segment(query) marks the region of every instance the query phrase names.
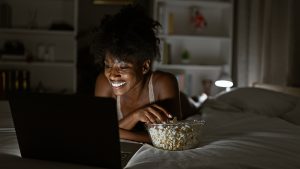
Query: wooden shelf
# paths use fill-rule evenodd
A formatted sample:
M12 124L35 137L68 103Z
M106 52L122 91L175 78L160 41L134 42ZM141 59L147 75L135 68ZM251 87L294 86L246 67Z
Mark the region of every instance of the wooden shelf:
M159 35L160 38L169 39L175 39L173 40L178 39L184 40L195 39L203 39L220 40L228 40L231 38L227 36L217 35L201 35L195 34L191 34L189 35Z
M183 64L158 64L154 66L155 68L162 69L180 69L185 70L183 69L194 70L217 70L219 71L221 69L222 65L199 65Z
M1 61L0 59L0 65L1 65L5 66L3 65L9 66L13 65L14 67L23 66L33 66L50 67L74 67L74 62L66 61L58 61L48 62L44 61L46 62L38 61L31 62L23 61Z
M160 31L159 37L161 41L161 63L154 64L154 69L164 70L176 74L176 72L184 72L185 85L184 88L188 95L198 95L202 93L201 82L204 79L208 79L212 81L216 80L225 66L229 68L229 75L231 68L232 56L233 22L234 0L154 0L153 17L161 23L162 27ZM194 14L196 9L205 19L206 25L201 29L195 28L191 19ZM189 63L182 62L182 58L185 53L188 53ZM211 94L215 94L213 90Z
M27 1L21 0L11 0L6 2L11 11L9 21L5 27L0 28L0 43L2 46L3 54L0 57L0 69L8 72L17 70L18 71L28 71L30 75L30 85L34 88L41 82L47 89L55 91L67 90L75 93L77 89L77 56L78 38L76 38L78 30L78 16L79 0L31 0ZM3 53L11 53L16 52L23 53L24 57L12 56L7 55ZM15 49L11 49L7 46L17 44L19 45ZM32 61L26 61L29 55ZM44 59L50 61L39 61Z
M56 30L38 29L30 29L14 28L8 29L10 28L5 29L1 28L0 31L0 33L11 34L25 34L42 35L51 35L68 36L74 36L77 34L72 30Z
M208 8L227 8L231 7L231 4L227 1L218 1L200 0L171 0L173 1L167 0L157 0L158 3L165 3L166 5L173 6L179 6L183 7L190 6L200 6Z

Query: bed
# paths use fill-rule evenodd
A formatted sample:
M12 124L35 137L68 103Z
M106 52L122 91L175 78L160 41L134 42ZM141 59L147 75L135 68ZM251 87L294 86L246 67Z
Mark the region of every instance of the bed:
M292 91L293 96L290 93L274 91L275 89L270 90L260 86L253 87L234 88L229 92L223 93L207 100L201 107L198 114L189 117L189 119L198 119L205 120L206 124L203 130L201 144L198 148L181 151L167 151L158 149L148 144L144 144L135 154L126 167L128 169L184 169L188 168L203 169L300 169L300 97L295 94L298 90ZM88 169L93 167L34 160L20 158L16 138L12 129L8 128L3 128L0 132L0 168L16 169L17 168L66 168L76 168Z

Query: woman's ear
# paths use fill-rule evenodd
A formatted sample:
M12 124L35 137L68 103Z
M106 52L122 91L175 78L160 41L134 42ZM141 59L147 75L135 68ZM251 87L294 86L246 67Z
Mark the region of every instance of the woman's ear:
M143 74L144 74L148 73L151 67L151 62L148 58L148 60L144 61L143 66Z

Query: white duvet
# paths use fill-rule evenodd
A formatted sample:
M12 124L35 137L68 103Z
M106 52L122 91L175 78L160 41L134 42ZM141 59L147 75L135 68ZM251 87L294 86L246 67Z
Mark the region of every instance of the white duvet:
M206 125L203 132L202 145L194 149L182 151L169 151L161 150L147 144L142 147L129 162L126 169L168 169L180 169L178 168L187 169L243 169L300 169L300 126L289 122L281 118L285 113L293 110L297 103L298 98L291 97L282 95L278 98L278 93L273 93L255 89L254 91L247 89L243 89L214 99L208 100L201 110L203 116L195 115L189 118L194 119L202 119L206 121ZM252 98L247 95L257 94L258 98ZM250 105L255 101L255 105ZM281 101L277 99L285 99ZM274 106L267 104L275 104ZM287 99L281 97L288 97Z
M182 151L166 151L155 148L147 144L143 145L130 161L126 167L128 169L300 169L300 103L299 98L272 92L262 90L245 88L236 90L229 93L218 96L217 98L208 100L202 107L201 114L195 115L189 119L202 119L207 122L203 130L202 144L198 148ZM0 169L18 169L16 168L47 169L53 168L60 169L88 169L97 167L84 166L41 161L29 159L21 159L18 148L15 133L10 131L0 131Z

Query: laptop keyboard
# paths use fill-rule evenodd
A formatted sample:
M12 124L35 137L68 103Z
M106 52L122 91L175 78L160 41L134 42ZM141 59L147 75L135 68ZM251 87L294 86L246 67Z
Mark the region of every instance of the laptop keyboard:
M134 143L126 142L122 141L124 142L121 142L121 161L123 168L124 168L135 153L135 152L139 150L139 148L143 145L139 143Z
M123 163L127 163L129 157L131 153L129 152L121 152L121 162Z

